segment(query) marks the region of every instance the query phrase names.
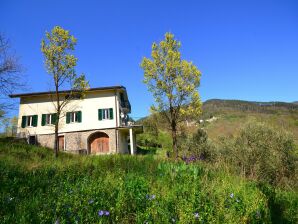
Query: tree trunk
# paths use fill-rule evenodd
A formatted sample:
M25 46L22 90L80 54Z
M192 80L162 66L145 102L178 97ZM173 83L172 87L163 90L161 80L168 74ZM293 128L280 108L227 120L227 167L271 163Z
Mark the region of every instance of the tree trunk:
M57 116L55 126L55 141L54 145L55 157L56 158L58 157L59 143L58 135L59 125L60 110L61 110L60 106L60 102L58 86L58 80L55 80L56 95L57 107Z
M175 155L176 160L178 157L178 153L177 138L177 132L175 119L174 121L173 119L171 123L172 135L173 151L173 152Z
M55 156L57 159L58 155L59 144L58 135L58 121L55 125L55 141L54 139L55 143L54 141L54 148Z

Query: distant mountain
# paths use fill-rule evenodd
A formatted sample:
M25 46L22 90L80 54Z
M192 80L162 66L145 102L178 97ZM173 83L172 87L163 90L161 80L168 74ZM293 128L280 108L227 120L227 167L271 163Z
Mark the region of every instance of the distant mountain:
M298 105L298 101L295 101L292 103Z
M294 113L298 112L298 103L275 102L260 102L252 101L232 100L210 99L212 100L208 100L203 103L203 113L204 117L208 116L211 114L215 114L232 111L249 112L261 113L270 114L286 114L296 112Z

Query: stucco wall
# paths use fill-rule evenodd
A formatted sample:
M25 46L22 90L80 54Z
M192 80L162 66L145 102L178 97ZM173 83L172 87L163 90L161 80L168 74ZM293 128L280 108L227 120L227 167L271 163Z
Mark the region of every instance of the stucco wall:
M60 120L59 127L59 133L80 131L85 130L101 129L114 128L118 126L120 118L119 111L120 104L119 103L119 93L117 93L116 102L115 106L115 92L112 90L109 91L91 92L86 93L85 99L81 100L74 100L70 103L67 106L64 110L64 116ZM25 97L21 98L19 110L18 131L19 134L24 133L28 136L29 135L49 134L54 133L54 126L52 125L41 126L42 113L43 114L55 113L55 107L53 102L49 96L45 95L41 96L35 96ZM74 123L66 124L66 120L65 113L71 111L82 111L82 123ZM37 127L31 127L21 128L22 116L28 116L30 115L38 115L38 120ZM106 108L113 108L113 115L114 115L112 120L98 120L98 109L104 109ZM115 118L117 113L117 119ZM116 119L118 122L116 125Z
M127 140L128 133L127 132L119 131L119 140L118 138L119 146L119 152L122 153L130 153L128 149L128 145Z

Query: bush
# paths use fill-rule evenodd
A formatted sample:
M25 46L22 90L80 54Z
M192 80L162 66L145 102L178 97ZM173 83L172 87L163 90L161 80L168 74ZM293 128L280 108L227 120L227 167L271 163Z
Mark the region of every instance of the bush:
M187 136L180 136L179 140L180 146L182 150L182 157L184 158L186 157L187 159L192 158L194 158L190 160L195 160L212 161L215 159L216 155L214 148L214 147L211 142L208 138L207 132L203 129L199 128L195 134Z
M279 185L283 185L286 183L295 183L294 178L296 178L297 166L297 158L295 155L295 146L293 137L287 132L283 130L278 130L264 123L250 122L241 129L239 134L230 140L224 139L223 141L223 150L221 150L221 157L230 165L236 168L239 173L247 177L255 179L261 182L268 183L275 186Z

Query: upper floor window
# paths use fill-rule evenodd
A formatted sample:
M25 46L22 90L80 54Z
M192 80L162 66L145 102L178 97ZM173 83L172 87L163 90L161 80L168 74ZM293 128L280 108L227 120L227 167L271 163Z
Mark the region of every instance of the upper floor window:
M113 108L105 108L103 109L99 109L98 112L98 120L112 120L113 118Z
M67 112L66 115L66 121L67 125L69 123L81 123L82 119L82 113L81 111L78 111L74 112Z
M29 127L37 127L37 123L38 117L37 115L31 115L27 116L22 116L22 122L21 126L22 128Z
M42 114L42 121L41 125L43 126L48 125L52 125L50 124L54 125L56 122L57 118L57 114L55 113L53 114Z
M32 127L30 126L34 126L32 125L33 121L32 123L33 119L33 116L27 116L26 125L27 126Z

